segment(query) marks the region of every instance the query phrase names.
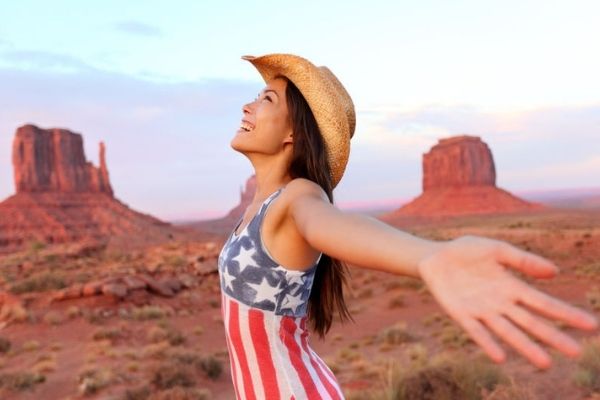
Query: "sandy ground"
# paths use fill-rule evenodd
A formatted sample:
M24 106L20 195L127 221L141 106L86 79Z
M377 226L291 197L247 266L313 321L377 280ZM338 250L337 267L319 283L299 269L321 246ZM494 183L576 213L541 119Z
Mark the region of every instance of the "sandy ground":
M7 291L34 276L47 272L62 276L68 285L121 273L134 275L144 273L157 277L187 275L189 284L168 298L148 289L132 291L124 298L103 294L49 302L58 289L50 278L49 287L15 294L26 313L0 325L0 337L10 340L10 349L0 355L0 375L35 372L44 376L43 382L27 384L21 389L0 388L0 399L124 399L126 390L148 386L155 394L168 385L155 368L185 354L195 359L209 358L222 365L222 373L213 379L194 363L180 371L182 386L207 389L212 399L234 399L220 311L218 277L215 272L217 255L223 239L222 235L213 238L211 247L204 242L170 242L124 253L114 250L70 258L51 248L32 249L0 259L0 291ZM361 389L382 387L385 367L388 361L408 362L409 355L419 346L432 356L441 352L482 353L443 313L430 293L415 280L350 265L351 277L346 296L355 321L342 324L337 321L323 341L314 333L308 341L333 370L348 396ZM546 213L469 217L439 220L434 222L398 220L387 222L415 234L437 240L446 240L468 233L501 239L549 258L561 267L560 275L550 280L526 280L541 290L595 313L588 297L594 288L600 286L600 212L560 210ZM538 399L584 399L587 393L572 378L578 362L548 348L554 360L553 368L543 371L538 370L515 351L503 344L509 355L501 369L520 385L528 386ZM399 323L410 338L400 343L390 343L381 337L386 329ZM581 340L599 336L598 332L590 333L560 325L563 330Z

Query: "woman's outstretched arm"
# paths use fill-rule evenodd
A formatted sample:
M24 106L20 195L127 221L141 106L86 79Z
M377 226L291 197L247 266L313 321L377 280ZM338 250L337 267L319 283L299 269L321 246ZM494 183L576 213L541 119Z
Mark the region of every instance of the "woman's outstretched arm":
M580 329L592 330L598 328L598 321L593 315L542 292L518 278L507 269L512 268L537 278L551 278L557 274L558 266L541 256L520 249L504 241L471 235L465 235L449 241L434 241L414 236L366 215L343 212L330 204L323 190L317 185L305 179L297 179L288 184L290 199L289 212L304 239L316 249L353 265L421 278L441 306L495 362L505 361L505 353L487 330L492 330L540 369L551 366L551 357L520 329L524 329L569 356L580 356L581 346L568 335L533 315L524 305L551 318L558 319Z

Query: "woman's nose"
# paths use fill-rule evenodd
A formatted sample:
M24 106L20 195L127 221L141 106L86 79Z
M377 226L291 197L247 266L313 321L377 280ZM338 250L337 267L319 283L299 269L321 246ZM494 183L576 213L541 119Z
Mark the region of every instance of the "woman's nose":
M250 107L249 106L250 103L248 103L244 105L243 106L242 110L244 114L246 113L250 113L251 111Z

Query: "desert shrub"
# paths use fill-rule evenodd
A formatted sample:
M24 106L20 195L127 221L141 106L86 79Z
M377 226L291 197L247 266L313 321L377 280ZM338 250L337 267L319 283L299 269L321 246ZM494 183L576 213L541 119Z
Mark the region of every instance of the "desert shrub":
M37 292L61 289L66 287L67 283L63 275L59 273L51 271L45 271L33 275L11 286L10 291L16 294L31 292Z
M500 384L496 386L494 390L485 397L485 400L536 400L540 398L535 394L531 386L523 383L523 382L516 383L512 377L510 377L510 384Z
M338 350L337 355L338 359L342 360L346 363L352 361L358 360L358 359L362 358L362 354L358 351L354 350L349 347L345 347Z
M85 395L95 394L103 388L108 386L112 382L114 377L112 371L108 368L103 368L99 369L95 368L91 368L83 371L79 376L79 390Z
M29 244L29 248L30 252L35 253L45 248L46 246L45 242L37 240L32 240Z
M356 297L362 299L371 298L373 295L373 289L369 287L363 287L356 295Z
M600 277L600 262L596 261L597 262L594 262L582 265L579 265L574 269L575 275L585 277Z
M147 400L207 400L212 398L211 392L205 388L185 388L178 386L151 394Z
M389 301L388 306L390 308L403 307L405 304L405 300L403 295L399 295L394 297Z
M81 311L79 307L74 305L70 305L66 311L66 314L69 319L75 318L81 314Z
M11 346L11 342L9 339L2 336L0 336L0 353L6 353L10 350Z
M168 254L163 256L163 261L166 265L178 268L184 267L187 264L187 260L182 256L180 255Z
M600 393L600 335L594 339L585 340L582 353L578 361L578 368L574 374L573 378L576 384L587 389L592 392L596 392Z
M142 349L141 353L145 359L145 357L156 359L164 359L167 355L170 348L169 342L163 339L163 341L147 345Z
M430 314L424 317L423 316L422 322L424 326L428 326L434 323L435 323L443 321L444 317L440 312L434 312Z
M600 288L596 286L595 285L592 289L587 292L586 293L586 298L592 309L596 311L600 311Z
M175 329L172 327L166 325L164 326L156 326L151 328L147 333L147 337L151 342L155 343L166 340L172 345L175 346L180 345L186 342L186 338L180 331Z
M214 380L218 378L221 374L223 370L223 365L221 361L213 355L208 355L210 356L205 356L199 359L195 366L205 373L207 377Z
M409 365L403 365L396 361L391 361L386 372L386 382L383 390L373 395L371 399L392 399L396 400L429 399L448 400L452 399L477 400L482 399L482 393L492 391L497 385L508 382L508 378L504 375L499 367L483 356L468 357L462 354L440 354L429 361L422 359Z
M22 344L22 350L25 351L31 351L38 350L41 346L39 342L37 340L33 339L27 341Z
M157 387L161 389L166 389L178 386L189 387L195 385L195 380L191 368L185 364L179 363L180 362L169 361L160 364L153 369L151 382Z
M376 337L376 341L386 343L384 344L393 345L414 341L417 338L407 330L406 321L399 321L393 325L382 330Z
M36 373L24 372L18 372L16 373L10 373L0 374L0 388L5 388L9 390L16 391L21 391L32 388L36 384L44 382L46 379L44 375Z
M47 359L39 360L36 364L32 366L32 370L38 373L45 373L55 371L57 366L56 362L53 358L51 359Z
M424 282L420 279L414 277L408 276L400 276L383 284L386 290L390 290L398 288L410 289L419 290L424 286Z
M147 400L150 395L152 391L151 386L147 385L143 385L135 388L126 389L124 393L123 400Z
M133 319L138 320L161 319L167 316L167 311L159 306L148 305L140 307L136 307L132 309L132 315Z
M460 348L473 341L463 329L453 323L442 328L439 339L440 339L441 343L447 346L455 348Z
M57 325L61 324L64 320L64 318L61 312L56 310L50 310L44 315L43 320L47 323L51 325Z
M102 328L104 329L100 329L93 334L93 340L97 341L100 340L108 339L112 341L121 337L121 330L118 328Z

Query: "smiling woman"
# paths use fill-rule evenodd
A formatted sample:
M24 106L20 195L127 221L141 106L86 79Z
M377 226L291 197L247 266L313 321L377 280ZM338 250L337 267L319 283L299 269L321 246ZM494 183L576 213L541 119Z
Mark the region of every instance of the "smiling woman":
M594 316L541 292L517 278L507 270L513 268L535 277L553 277L557 271L556 266L548 260L502 241L468 235L446 242L431 241L408 234L369 216L342 212L334 206L332 192L344 174L356 121L353 102L342 85L327 67L317 67L304 58L289 54L271 54L260 57L245 56L259 71L268 85L255 100L243 106L241 126L231 141L231 147L246 156L254 167L257 183L255 197L223 246L218 261L222 298L222 312L236 397L242 399L343 399L343 393L336 377L309 344L309 324L321 337L327 333L337 312L342 322L351 318L342 295L347 273L347 264L421 278L444 310L461 325L479 346L496 362L504 361L505 353L485 327L491 329L538 367L547 368L552 363L549 355L518 328L524 328L569 356L579 356L580 346L572 338L530 314L523 305L582 329L596 329L598 324Z

